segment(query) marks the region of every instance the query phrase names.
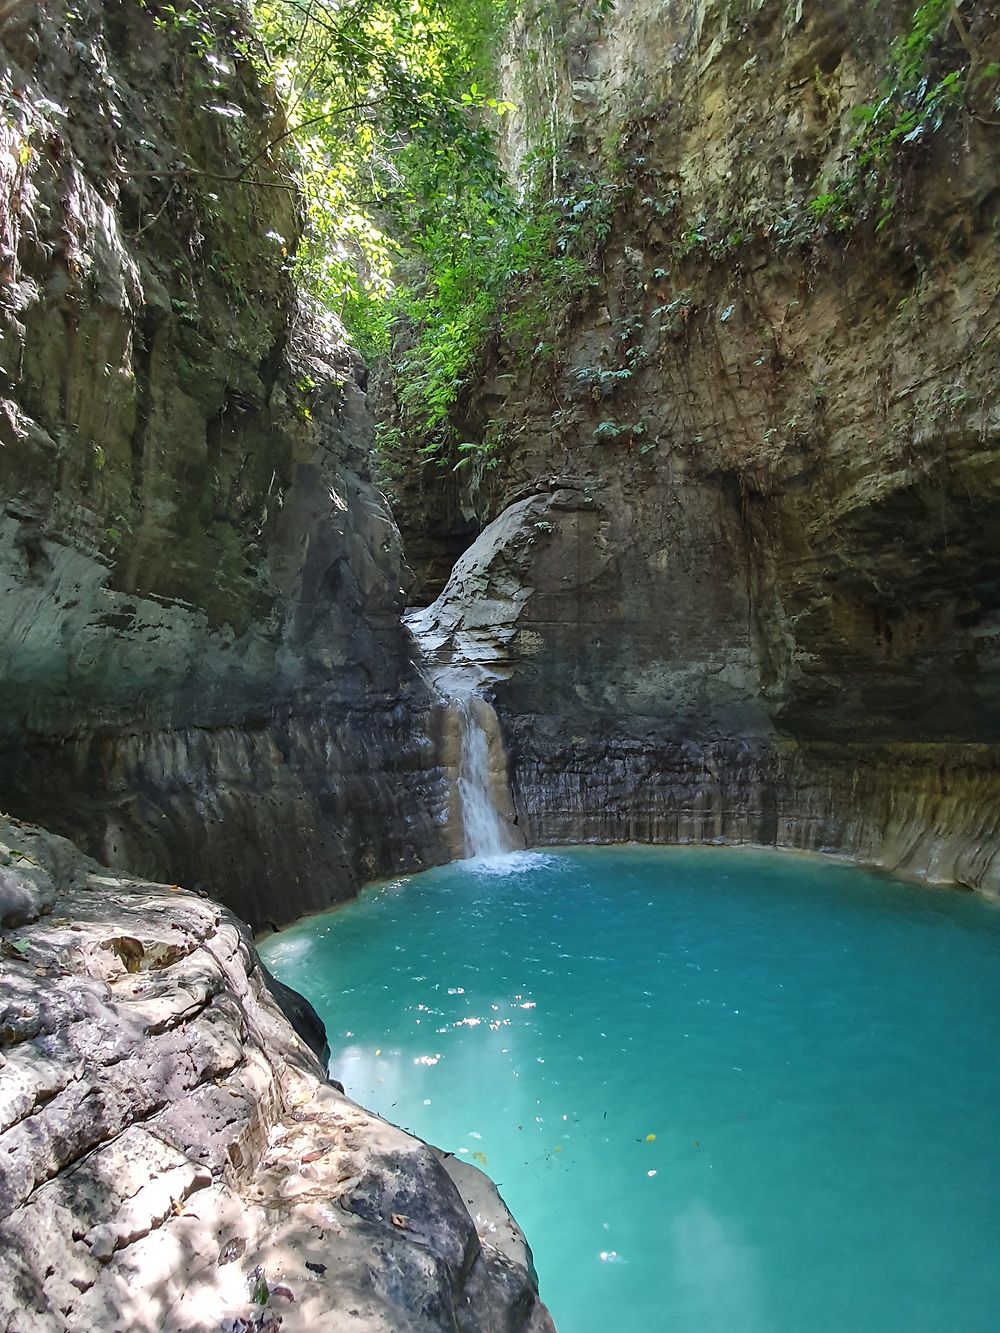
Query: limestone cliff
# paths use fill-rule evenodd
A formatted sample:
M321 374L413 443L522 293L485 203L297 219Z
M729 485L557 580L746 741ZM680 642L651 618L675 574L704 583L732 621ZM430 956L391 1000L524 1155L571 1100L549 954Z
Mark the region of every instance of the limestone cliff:
M331 1328L387 1333L553 1333L550 1319L538 1300L529 1249L489 1180L361 1109L325 1080L321 1064L279 1013L245 928L225 910L173 886L139 881L100 868L62 839L0 816L0 1206L0 1325L9 1333L208 1333Z
M521 1241L494 1200L478 1233L465 1199L484 1188L339 1095L277 1013L243 929L223 910L175 888L206 888L251 922L279 922L348 895L361 879L445 856L447 786L434 740L434 707L401 622L407 577L392 516L369 476L365 373L335 327L297 300L290 268L300 230L296 190L281 153L282 111L259 73L243 9L108 0L0 6L0 794L15 814L44 821L123 873L105 870L31 828L4 824L0 859L2 1128L0 1146L0 1317L12 1328L127 1328L309 1327L331 1316L371 1329L546 1330ZM977 104L900 146L893 217L847 216L833 183L912 6L685 0L576 6L560 0L526 13L512 41L510 169L546 141L591 239L583 284L531 338L500 340L463 410L463 436L492 427L496 467L451 474L451 485L404 491L404 513L432 582L482 527L420 627L439 664L470 662L492 677L522 829L531 841L732 839L827 848L934 878L1000 890L1000 647L997 156L990 111ZM996 57L997 15L986 5L949 34L984 71Z
M361 878L436 855L440 788L426 731L424 697L399 620L405 577L396 529L366 470L371 430L360 364L333 323L302 307L290 271L300 229L298 190L282 155L283 113L257 72L255 41L240 3L186 8L95 0L53 3L3 7L0 147L0 787L9 808L71 836L107 863L207 888L251 921L282 921L351 893Z
M565 244L589 228L588 281L532 335L503 341L464 407L462 438L491 429L490 468L457 472L447 500L403 493L404 531L420 522L450 534L456 512L494 519L426 620L440 656L477 654L495 671L521 822L535 840L727 838L827 848L996 892L1000 886L1000 568L995 557L1000 521L998 158L994 111L975 78L995 56L1000 28L990 6L974 6L942 35L941 68L968 67L972 100L937 126L921 123L893 152L880 199L835 193L857 160L858 109L877 101L914 7L634 0L617 6L544 5L525 17L510 50L512 170L547 137L564 194ZM485 628L495 607L507 606L495 632Z

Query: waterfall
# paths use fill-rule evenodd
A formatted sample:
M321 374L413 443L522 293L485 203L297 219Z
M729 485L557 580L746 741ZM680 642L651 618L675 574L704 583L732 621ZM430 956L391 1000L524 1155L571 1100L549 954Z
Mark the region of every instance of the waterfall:
M499 737L495 715L486 700L470 695L455 701L459 725L459 759L457 785L466 857L491 858L505 855L511 848L507 826L499 810L496 797L499 778L491 761L491 743L481 714L485 713L494 724L495 736Z

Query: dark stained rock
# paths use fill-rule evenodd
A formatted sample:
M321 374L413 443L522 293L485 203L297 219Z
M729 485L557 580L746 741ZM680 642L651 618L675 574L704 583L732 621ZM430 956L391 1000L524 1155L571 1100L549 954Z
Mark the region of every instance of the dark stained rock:
M258 962L262 976L267 987L281 1011L296 1033L319 1060L324 1069L328 1066L330 1053L325 1025L314 1007L306 997L274 976L263 964Z

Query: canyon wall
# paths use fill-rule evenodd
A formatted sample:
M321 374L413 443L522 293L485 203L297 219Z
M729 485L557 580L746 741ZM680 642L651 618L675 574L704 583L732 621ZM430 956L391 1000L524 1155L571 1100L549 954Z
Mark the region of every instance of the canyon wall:
M367 473L372 429L364 388L367 374L337 326L296 295L292 264L301 229L299 192L284 154L282 111L257 71L259 52L241 4L214 5L212 14L109 0L83 0L77 5L7 6L2 17L0 168L0 788L6 807L71 837L106 863L209 890L252 922L282 922L343 897L380 872L440 857L438 826L444 790L435 764L427 693L411 664L411 644L399 621L407 575L391 514Z
M561 247L589 246L587 278L526 336L514 319L462 409L461 438L501 441L454 477L448 497L402 492L401 524L451 535L456 513L496 521L463 557L441 599L425 616L438 659L475 659L493 672L521 821L534 842L637 838L750 840L840 851L926 877L1000 890L1000 563L1000 413L997 367L1000 273L995 82L977 82L998 48L997 14L980 6L943 33L938 69L967 68L967 103L896 136L878 190L838 187L859 169L858 127L886 93L914 7L633 0L610 9L546 4L525 17L510 48L508 157L516 174L540 147L562 201Z
M366 374L336 326L296 296L292 265L301 227L297 189L282 154L283 114L258 69L242 6L213 5L214 16L125 0L0 9L0 674L0 796L13 813L44 822L114 868L106 871L62 841L13 821L0 825L0 1319L13 1329L274 1327L352 1317L360 1328L547 1330L522 1237L483 1184L340 1096L277 1012L243 928L223 909L176 886L207 890L253 924L280 923L349 895L361 881L448 855L448 728L401 621L410 583L392 516L370 477ZM971 70L967 103L893 147L891 210L834 188L913 6L685 0L576 7L558 0L520 18L510 46L508 160L516 176L539 147L587 248L575 292L547 292L545 321L498 338L461 410L462 440L490 432L494 447L463 471L402 481L400 509L423 571L414 598L429 603L464 546L443 594L419 619L432 675L458 664L489 681L509 750L512 797L528 841L744 840L838 851L927 878L1000 891L1000 520L996 112L978 84L997 55L994 11L962 5L945 53Z
M959 881L994 885L996 747L1000 722L1000 566L997 561L997 152L982 92L893 151L893 216L814 208L856 157L857 110L876 99L911 8L673 1L590 9L559 1L518 19L504 73L513 103L505 151L515 178L541 147L585 244L585 280L530 332L510 320L462 407L462 436L500 442L470 469L399 481L400 514L422 575L412 597L430 600L456 553L501 514L476 592L450 590L445 635L470 625L496 683L522 829L535 841L635 836L740 837L851 850ZM105 862L210 890L256 924L282 921L350 894L367 877L444 858L448 841L440 715L400 621L409 582L394 521L368 473L371 429L364 370L336 326L297 297L291 267L300 231L299 200L282 153L283 113L256 69L253 38L240 7L186 24L143 8L91 0L75 9L14 7L4 18L2 185L0 631L0 782L8 807L71 836ZM986 69L998 37L985 9L948 36L943 57Z

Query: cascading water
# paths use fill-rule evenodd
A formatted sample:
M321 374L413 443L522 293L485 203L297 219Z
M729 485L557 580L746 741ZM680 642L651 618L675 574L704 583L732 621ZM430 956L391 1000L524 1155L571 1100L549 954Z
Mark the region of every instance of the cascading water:
M484 701L472 695L455 702L459 720L459 763L457 784L466 856L472 858L491 858L504 855L511 849L507 829L498 809L495 794L495 780L491 769L489 736L478 715L478 710L490 708Z
M479 862L479 869L491 874L515 873L535 862L535 854L525 852L526 840L518 822L507 778L505 750L497 713L480 691L503 678L494 659L490 664L464 652L456 654L442 639L437 626L435 605L408 613L405 619L419 648L429 688L445 707L439 742L440 761L450 776L450 790L446 842L453 856ZM489 627L479 626L485 635Z

